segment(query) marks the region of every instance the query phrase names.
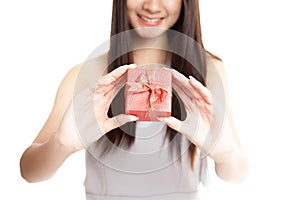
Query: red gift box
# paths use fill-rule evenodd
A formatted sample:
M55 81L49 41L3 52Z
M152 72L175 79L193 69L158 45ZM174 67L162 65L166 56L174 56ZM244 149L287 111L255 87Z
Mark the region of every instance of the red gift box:
M139 121L158 121L157 117L169 117L171 114L172 90L172 76L171 71L162 68L160 69L148 69L137 68L133 69L128 69L127 74L127 80L125 88L125 113L127 114L134 115L139 117Z

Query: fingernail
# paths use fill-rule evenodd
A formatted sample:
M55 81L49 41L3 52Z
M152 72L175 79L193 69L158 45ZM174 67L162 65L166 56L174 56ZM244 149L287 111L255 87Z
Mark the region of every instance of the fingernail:
M131 121L135 121L139 119L140 118L132 115L130 116L129 117Z
M162 122L164 122L164 119L159 117L157 117L158 120Z
M135 68L136 66L136 64L131 64L127 67L131 68Z
M190 74L189 79L190 79L194 81L197 80L192 76Z

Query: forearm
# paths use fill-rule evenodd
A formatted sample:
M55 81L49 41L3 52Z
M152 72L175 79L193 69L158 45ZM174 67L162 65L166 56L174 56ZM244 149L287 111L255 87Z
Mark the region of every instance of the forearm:
M237 146L234 151L225 154L216 158L214 158L215 165L215 169L216 173L221 179L234 183L241 181L246 176L248 169L249 166L247 157L244 151L241 146Z
M216 174L222 179L226 181L233 182L238 182L242 180L246 176L248 169L249 165L248 161L247 156L241 144L240 143L235 129L230 122L229 118L226 116L224 120L224 124L222 132L218 142L214 148L209 155L214 161Z
M66 147L60 144L57 138L53 135L48 141L41 144L32 144L23 154L20 161L20 168L22 177L29 182L35 182L42 181L48 179L54 175L57 170L63 163L67 157L73 153L72 149Z

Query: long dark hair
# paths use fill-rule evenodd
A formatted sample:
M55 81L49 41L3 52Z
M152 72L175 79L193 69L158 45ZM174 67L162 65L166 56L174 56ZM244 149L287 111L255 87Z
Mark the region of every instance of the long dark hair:
M200 22L199 4L198 0L182 0L182 6L180 16L178 20L171 29L184 34L193 39L198 43L197 48L195 45L188 42L175 40L170 40L175 48L178 47L184 51L179 54L184 56L180 56L174 53L171 53L171 67L175 69L186 76L192 75L203 84L206 85L205 81L206 79L206 54L208 53L203 46ZM132 52L129 51L130 47L130 42L127 40L117 41L112 39L110 46L110 51L108 52L109 62L109 66L108 71L110 72L116 68L125 64L129 64L134 63ZM113 0L113 7L111 29L111 37L123 32L131 29L130 25L128 21L126 5L126 0ZM135 139L135 122L131 122L121 127L113 130L106 134L110 141L116 145L120 145L121 139L129 147L132 145ZM121 90L114 100L109 110L108 115L110 117L124 112L124 105L120 104L120 102L124 102L124 91ZM187 116L184 110L183 112L179 109L182 104L180 99L176 97L178 95L173 95L172 106L172 116L182 120ZM189 149L188 149L192 170L193 168L194 161L197 151L197 147L190 142ZM177 133L176 131L168 127L166 136L171 141ZM193 60L193 63L197 63L197 66L193 67L193 65L184 58L188 57ZM119 52L123 50L129 50L124 54ZM130 135L125 133L124 129L130 132ZM122 55L116 58L116 55L120 55L121 53ZM116 99L118 100L116 104Z

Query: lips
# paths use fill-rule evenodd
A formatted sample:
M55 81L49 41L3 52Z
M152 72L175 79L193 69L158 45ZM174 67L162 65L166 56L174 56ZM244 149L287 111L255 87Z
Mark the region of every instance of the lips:
M143 25L152 26L157 26L162 23L163 18L159 18L149 17L141 15L138 15L139 19L139 22L143 24Z

